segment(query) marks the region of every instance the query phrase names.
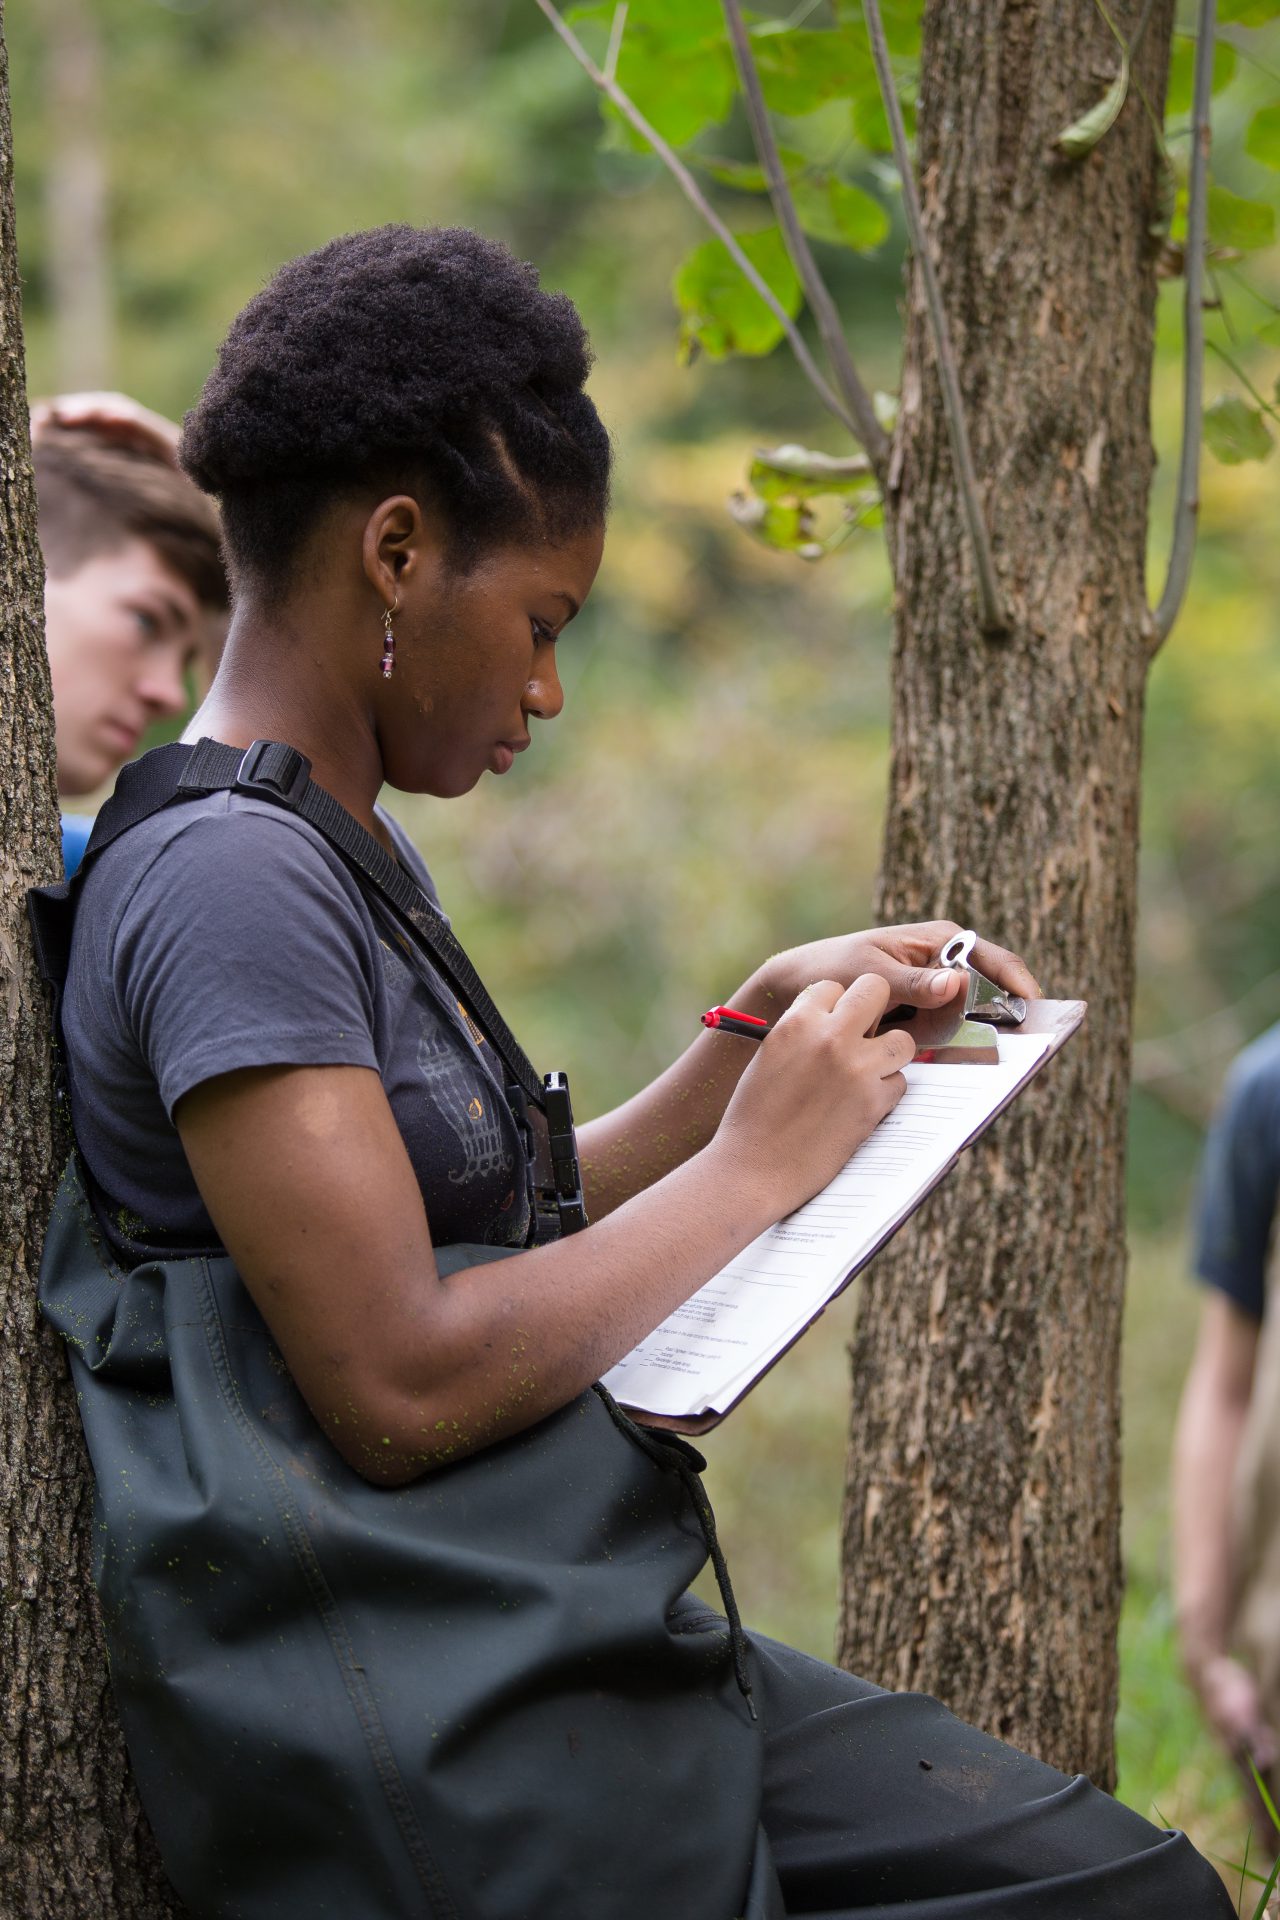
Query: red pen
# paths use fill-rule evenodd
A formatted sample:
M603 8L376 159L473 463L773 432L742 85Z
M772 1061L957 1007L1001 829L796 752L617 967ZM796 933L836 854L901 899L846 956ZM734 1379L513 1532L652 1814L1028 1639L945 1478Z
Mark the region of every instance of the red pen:
M771 1029L769 1021L733 1009L720 1006L710 1009L701 1016L702 1024L709 1029L758 1041L763 1039Z

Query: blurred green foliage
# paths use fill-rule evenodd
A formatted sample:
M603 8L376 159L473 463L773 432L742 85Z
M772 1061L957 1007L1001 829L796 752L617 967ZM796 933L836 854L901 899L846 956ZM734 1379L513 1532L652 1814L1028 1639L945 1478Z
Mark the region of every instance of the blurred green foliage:
M85 0L104 50L102 157L109 185L115 383L174 416L192 402L228 322L279 262L344 230L396 220L471 224L505 239L580 303L600 355L592 389L618 443L616 507L598 590L561 645L567 712L510 779L451 804L397 799L484 974L537 1059L572 1071L580 1112L614 1101L659 1068L765 952L868 919L887 772L888 576L878 534L866 531L818 568L748 538L725 510L760 447L852 452L784 356L712 361L727 304L740 337L758 321L677 192L613 116L602 123L593 90L526 0ZM1140 1578L1127 1627L1124 1790L1142 1806L1166 1792L1163 1759L1193 1745L1172 1678L1162 1592L1162 1459L1195 1311L1181 1238L1202 1124L1232 1051L1280 1014L1280 549L1276 462L1232 458L1265 451L1280 359L1280 275L1274 255L1280 4L1222 0L1215 147L1215 227L1208 396L1220 462L1205 460L1198 560L1186 612L1149 685L1131 1180L1140 1301L1129 1360L1130 1504L1150 1519L1128 1541ZM903 227L858 0L754 19L788 169L871 388L895 388ZM845 1384L842 1305L713 1443L713 1478L750 1615L824 1653L831 1646ZM618 73L694 154L729 223L773 247L758 170L733 95L715 0L636 0ZM30 385L35 394L80 384L76 368L56 364L46 194L63 131L49 107L52 66L63 56L44 9L11 9L8 20ZM1160 579L1179 421L1180 281L1169 277L1160 296L1153 428L1159 455L1151 578ZM783 545L813 540L811 489L777 490L777 459L756 469L766 507L791 514ZM1192 43L1179 32L1166 137L1174 169L1185 170ZM920 6L895 0L883 10L909 115ZM1099 17L1097 99L1115 79L1117 48ZM1206 1748L1201 1799L1212 1815L1231 1795ZM961 899L955 914L1015 943L1019 929L988 925L981 899ZM579 22L602 54L614 10L606 5ZM1182 214L1175 209L1168 268L1175 275Z

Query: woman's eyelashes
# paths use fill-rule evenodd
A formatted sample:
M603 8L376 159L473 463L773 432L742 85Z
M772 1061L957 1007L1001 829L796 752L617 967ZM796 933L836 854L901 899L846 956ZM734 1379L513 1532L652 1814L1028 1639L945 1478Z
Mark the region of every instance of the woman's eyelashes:
M557 638L557 630L552 626L536 618L531 618L531 625L532 634L536 644L540 645L553 644Z

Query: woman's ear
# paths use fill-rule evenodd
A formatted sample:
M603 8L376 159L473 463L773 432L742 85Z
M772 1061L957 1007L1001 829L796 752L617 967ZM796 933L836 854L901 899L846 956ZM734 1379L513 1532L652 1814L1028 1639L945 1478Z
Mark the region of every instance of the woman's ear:
M382 500L368 517L363 534L362 557L364 572L383 604L389 606L403 596L405 588L419 583L424 575L435 571L439 560L439 541L425 521L420 505L411 495L398 494Z

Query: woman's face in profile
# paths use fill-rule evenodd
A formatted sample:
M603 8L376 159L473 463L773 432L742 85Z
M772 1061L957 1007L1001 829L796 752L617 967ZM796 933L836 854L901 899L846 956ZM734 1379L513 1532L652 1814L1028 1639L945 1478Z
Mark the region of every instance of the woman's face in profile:
M378 727L387 781L404 790L451 798L471 790L486 771L502 776L531 741L533 721L556 718L564 703L556 665L557 637L585 602L598 571L603 545L603 527L595 527L556 545L545 543L496 549L465 573L443 572L406 599L396 619L396 664L379 704Z

